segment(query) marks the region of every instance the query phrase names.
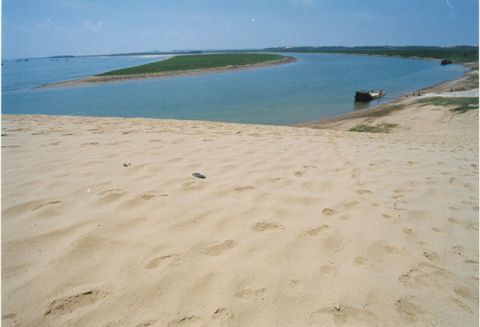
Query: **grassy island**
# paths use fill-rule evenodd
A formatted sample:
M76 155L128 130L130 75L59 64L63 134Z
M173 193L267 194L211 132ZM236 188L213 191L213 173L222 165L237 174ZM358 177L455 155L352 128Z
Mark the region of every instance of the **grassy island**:
M296 61L295 58L277 54L255 53L242 53L227 53L184 55L180 55L152 63L131 67L110 71L82 79L46 84L39 87L75 86L96 83L153 78L191 75L256 68L284 64Z
M128 75L155 74L173 72L180 72L202 70L208 69L227 68L238 67L286 61L293 58L275 54L251 53L229 53L225 54L188 55L178 56L152 63L111 71L96 75L97 76L111 76Z

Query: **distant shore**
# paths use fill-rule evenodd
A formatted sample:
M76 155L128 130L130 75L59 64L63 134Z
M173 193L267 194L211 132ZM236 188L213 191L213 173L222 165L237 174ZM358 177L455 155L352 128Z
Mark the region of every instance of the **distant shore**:
M250 69L266 67L291 63L297 61L297 59L293 57L285 57L278 60L273 60L255 64L237 65L232 65L221 67L210 68L179 71L173 71L156 73L125 75L95 76L80 79L44 84L37 88L58 87L71 87L101 83L105 83L121 81L136 80L155 78L161 78L198 75L204 74L217 73Z

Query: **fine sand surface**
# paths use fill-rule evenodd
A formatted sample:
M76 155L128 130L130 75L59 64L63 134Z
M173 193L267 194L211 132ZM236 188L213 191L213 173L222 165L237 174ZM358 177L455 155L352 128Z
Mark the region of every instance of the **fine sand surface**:
M158 73L135 74L123 75L93 76L82 79L43 84L38 88L53 87L71 87L94 84L133 80L138 80L154 78L163 78L185 76L189 76L205 74L218 73L233 71L259 68L279 65L291 63L297 61L297 59L292 57L286 57L279 59L255 64L235 65L223 66L221 67L185 70L170 71Z
M478 109L457 115L446 108L413 106L380 119L400 125L387 134L360 133L329 129L286 127L167 120L3 115L2 133L2 326L466 326L478 326ZM206 179L193 178L194 171L206 175Z
M428 93L424 95L427 97L433 97L437 96L446 97L479 97L479 89L478 88L474 89L465 91L447 92L437 93Z

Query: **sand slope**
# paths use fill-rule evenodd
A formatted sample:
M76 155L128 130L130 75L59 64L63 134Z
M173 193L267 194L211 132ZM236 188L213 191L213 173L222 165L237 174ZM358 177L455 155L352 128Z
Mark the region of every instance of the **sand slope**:
M478 326L478 111L457 115L445 111L444 122L417 132L401 128L390 135L314 129L164 120L28 116L3 116L2 137L2 326L367 326ZM194 171L208 176L203 180L190 176Z

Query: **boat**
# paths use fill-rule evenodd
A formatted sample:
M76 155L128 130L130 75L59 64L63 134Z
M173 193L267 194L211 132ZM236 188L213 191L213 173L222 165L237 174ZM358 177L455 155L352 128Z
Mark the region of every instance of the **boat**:
M368 102L382 97L386 94L385 93L383 90L380 90L376 91L372 90L370 91L357 91L355 95L355 102Z

